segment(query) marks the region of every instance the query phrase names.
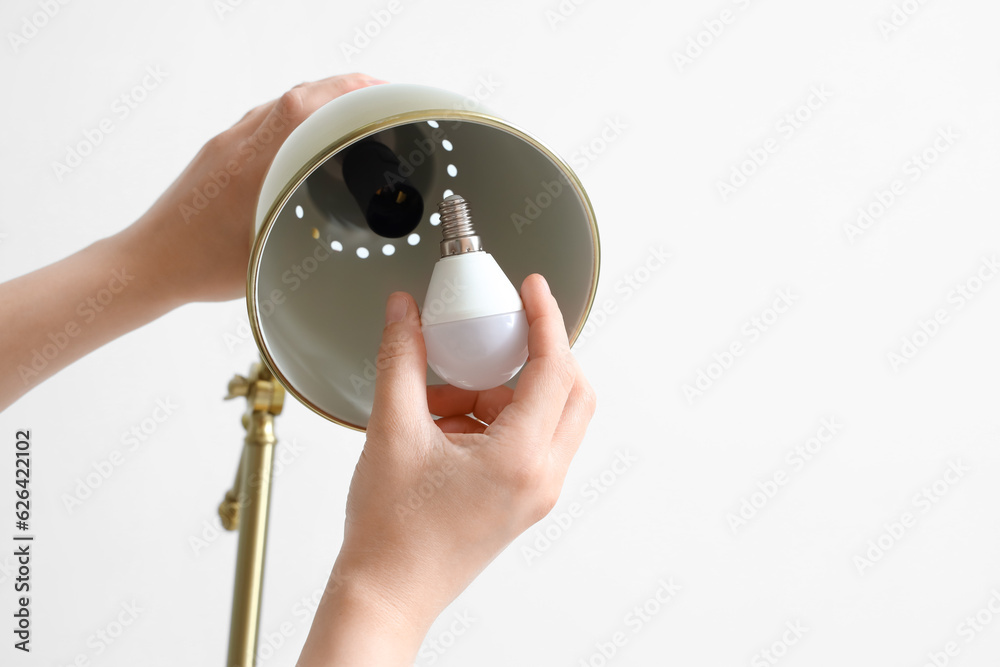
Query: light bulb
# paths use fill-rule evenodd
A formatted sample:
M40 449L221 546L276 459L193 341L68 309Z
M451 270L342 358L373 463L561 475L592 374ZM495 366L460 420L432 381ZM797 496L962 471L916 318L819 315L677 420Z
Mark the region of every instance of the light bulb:
M528 353L527 343L528 327L525 312L518 292L491 255L482 250L480 237L475 233L467 203L461 196L452 193L439 204L440 221L442 230L441 257L434 267L421 315L422 328L429 366L448 384L471 390L483 390L498 386L510 380L525 363Z

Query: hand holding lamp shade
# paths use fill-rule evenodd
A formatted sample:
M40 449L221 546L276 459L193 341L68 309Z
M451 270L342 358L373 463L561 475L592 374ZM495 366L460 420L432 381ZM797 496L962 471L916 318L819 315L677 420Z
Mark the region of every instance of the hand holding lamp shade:
M525 360L527 325L516 287L530 273L544 274L560 306L571 343L580 334L596 293L600 256L595 213L578 178L563 160L529 133L474 106L462 95L419 85L385 84L352 91L320 108L293 131L279 149L261 187L247 285L247 301L251 327L262 358L249 379L238 376L230 383L230 395L249 398L244 423L248 432L236 482L220 509L225 526L240 529L228 664L252 666L256 650L275 415L280 412L285 389L320 416L355 430L366 429L374 396L374 367L389 293L408 290L422 305L422 326L429 359L428 384L445 381L474 390L511 382Z

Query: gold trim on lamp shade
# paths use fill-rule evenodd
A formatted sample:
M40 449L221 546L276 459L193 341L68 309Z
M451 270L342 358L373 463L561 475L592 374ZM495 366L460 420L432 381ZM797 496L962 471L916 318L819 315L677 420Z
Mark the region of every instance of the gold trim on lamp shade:
M314 412L331 421L357 431L366 432L364 427L337 418L325 412L302 395L283 375L268 350L259 327L259 319L256 307L256 278L265 242L277 219L278 214L291 196L314 171L331 157L358 140L381 131L409 123L432 120L454 120L475 122L508 132L533 146L559 167L582 201L590 227L594 247L592 282L583 316L569 338L571 346L580 335L594 303L600 267L600 241L593 207L578 177L564 160L542 142L524 130L498 118L484 113L452 109L426 109L417 111L393 115L361 127L343 136L319 152L299 170L270 205L265 219L255 236L251 253L247 281L247 306L251 329L262 358L270 371L292 395Z

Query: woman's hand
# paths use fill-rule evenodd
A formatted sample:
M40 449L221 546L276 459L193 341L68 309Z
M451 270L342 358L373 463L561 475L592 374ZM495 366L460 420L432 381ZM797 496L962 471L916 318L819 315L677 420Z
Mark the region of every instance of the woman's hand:
M293 129L324 104L348 92L384 82L362 74L347 74L296 86L277 99L254 108L232 127L209 140L188 166L142 218L127 231L136 239L135 246L153 250L150 260L159 265L167 280L166 290L179 302L229 300L244 296L246 289L246 278L258 196L265 175L278 149Z
M352 481L348 500L344 542L299 665L409 665L433 619L517 536L548 513L557 500L571 460L577 450L595 408L595 395L570 351L562 315L542 276L534 275L525 280L521 292L529 325L529 357L514 391L504 386L478 393L445 385L426 388L426 357L417 305L409 295L397 292L390 297L386 313L387 321L377 361L376 394L367 440Z
M102 239L58 262L0 285L0 318L6 325L0 336L0 410L67 365L117 337L139 327L188 302L234 299L244 295L257 196L265 174L278 148L292 130L323 104L345 93L380 82L358 73L296 86L276 100L253 109L234 126L210 140L179 177L137 222L115 235Z

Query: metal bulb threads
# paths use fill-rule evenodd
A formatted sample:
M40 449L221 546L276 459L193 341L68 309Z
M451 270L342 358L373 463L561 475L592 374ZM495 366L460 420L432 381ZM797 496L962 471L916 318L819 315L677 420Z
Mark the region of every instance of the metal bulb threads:
M470 209L464 198L457 194L453 194L439 203L439 212L441 216L442 230L445 239L451 239L475 234L472 224Z
M452 194L439 203L439 209L443 238L440 245L442 257L469 252L482 251L481 240L474 229L468 204L464 198L456 194Z

